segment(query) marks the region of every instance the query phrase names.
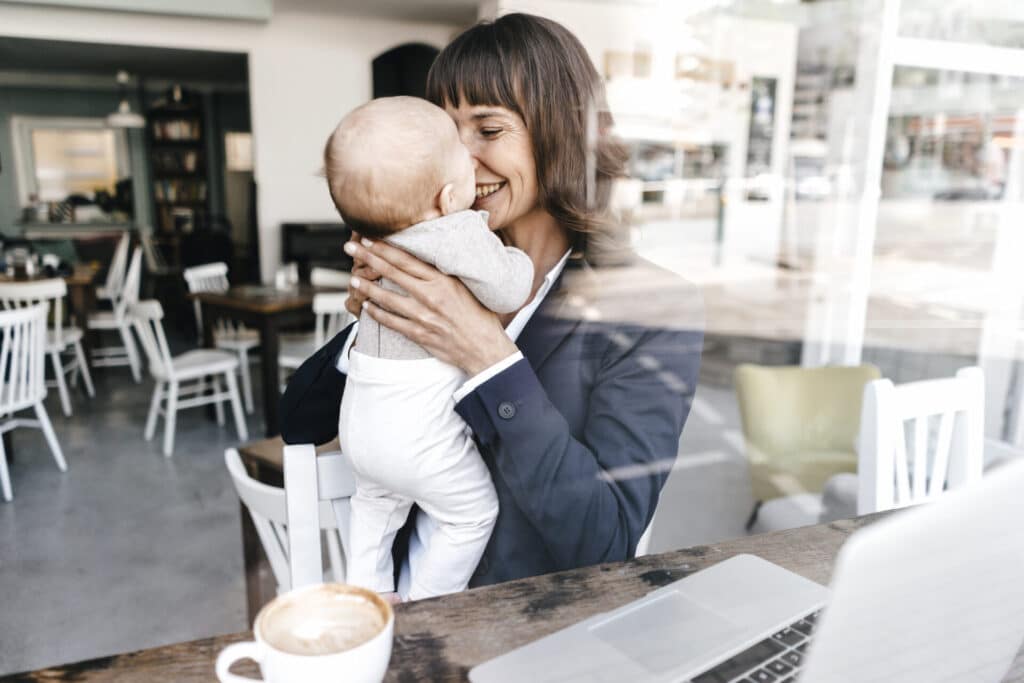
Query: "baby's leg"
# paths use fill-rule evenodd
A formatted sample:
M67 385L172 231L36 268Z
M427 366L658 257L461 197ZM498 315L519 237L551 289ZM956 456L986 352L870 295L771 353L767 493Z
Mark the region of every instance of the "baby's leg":
M435 521L436 530L430 537L422 539L425 548L411 575L409 599L414 600L461 591L465 589L484 551L497 518L498 502L490 475L471 440L467 439L468 445L449 467L430 468L437 473L424 478L415 502Z
M405 522L412 504L411 500L370 482L360 481L351 501L350 536L350 555L346 569L346 582L385 594L395 590L393 574L392 546L397 532Z

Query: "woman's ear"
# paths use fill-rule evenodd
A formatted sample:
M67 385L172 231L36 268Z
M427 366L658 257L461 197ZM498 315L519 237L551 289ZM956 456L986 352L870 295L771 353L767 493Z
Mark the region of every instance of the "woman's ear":
M455 206L454 187L451 183L447 183L441 190L437 198L437 207L442 215L449 215L455 211Z

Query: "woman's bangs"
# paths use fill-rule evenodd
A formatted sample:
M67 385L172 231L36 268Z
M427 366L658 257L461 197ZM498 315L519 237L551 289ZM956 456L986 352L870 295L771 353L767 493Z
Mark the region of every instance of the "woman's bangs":
M489 24L475 26L458 37L441 52L431 67L427 82L427 99L440 106L450 105L458 107L465 103L471 106L486 105L501 106L522 115L516 96L515 68L500 48Z

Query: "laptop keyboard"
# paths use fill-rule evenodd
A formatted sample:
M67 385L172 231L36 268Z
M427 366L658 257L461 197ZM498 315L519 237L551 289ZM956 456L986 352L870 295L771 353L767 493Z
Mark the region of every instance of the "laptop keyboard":
M819 611L801 619L700 675L692 679L692 683L794 683L801 669L804 654L809 642Z

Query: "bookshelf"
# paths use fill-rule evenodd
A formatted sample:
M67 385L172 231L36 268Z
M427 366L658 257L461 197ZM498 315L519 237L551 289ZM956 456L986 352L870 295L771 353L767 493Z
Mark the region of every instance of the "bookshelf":
M147 117L151 186L154 204L155 237L162 242L177 242L181 235L205 229L209 218L209 208L205 129L202 106L198 95L175 85L148 110Z

